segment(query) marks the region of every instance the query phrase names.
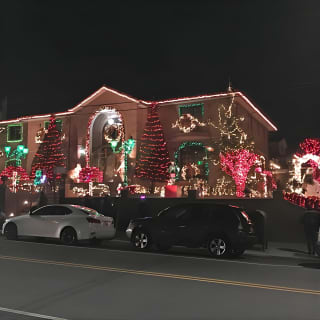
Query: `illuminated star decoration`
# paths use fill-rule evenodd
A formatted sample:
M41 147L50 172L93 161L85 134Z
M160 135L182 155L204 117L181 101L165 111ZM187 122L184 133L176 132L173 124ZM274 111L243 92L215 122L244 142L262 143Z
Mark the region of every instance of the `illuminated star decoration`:
M258 159L257 155L245 149L242 149L229 152L224 155L220 152L220 159L221 169L233 178L235 182L236 186L236 193L237 197L243 197L245 196L244 192L247 176L250 169Z

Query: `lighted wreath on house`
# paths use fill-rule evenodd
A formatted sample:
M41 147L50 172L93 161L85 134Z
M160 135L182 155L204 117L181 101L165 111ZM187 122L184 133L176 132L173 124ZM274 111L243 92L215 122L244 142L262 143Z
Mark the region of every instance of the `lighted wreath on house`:
M118 141L122 140L123 136L123 127L116 124L111 124L113 125L106 125L104 128L104 139L109 143L111 143L111 141Z
M199 126L205 126L206 124L202 122L201 122L190 114L184 114L183 116L182 114L176 122L172 124L172 128L179 128L179 130L185 133L189 133Z

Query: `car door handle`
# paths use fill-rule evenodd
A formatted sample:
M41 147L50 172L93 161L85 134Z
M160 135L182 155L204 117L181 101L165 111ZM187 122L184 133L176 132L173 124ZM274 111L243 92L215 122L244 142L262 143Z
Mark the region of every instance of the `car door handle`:
M182 226L177 226L180 228L184 228L188 226L185 225L180 225Z

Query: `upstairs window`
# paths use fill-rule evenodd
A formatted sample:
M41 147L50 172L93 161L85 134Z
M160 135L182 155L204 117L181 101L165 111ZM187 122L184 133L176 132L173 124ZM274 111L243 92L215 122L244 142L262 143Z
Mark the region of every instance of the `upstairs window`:
M185 114L189 114L198 119L202 119L204 114L204 104L202 103L195 103L193 104L179 105L179 117Z
M62 130L62 120L60 119L56 119L56 126L58 131L61 132ZM44 121L44 126L45 130L48 130L50 122L51 121Z
M21 142L23 139L23 128L22 124L10 124L12 125L8 125L7 132L7 142Z

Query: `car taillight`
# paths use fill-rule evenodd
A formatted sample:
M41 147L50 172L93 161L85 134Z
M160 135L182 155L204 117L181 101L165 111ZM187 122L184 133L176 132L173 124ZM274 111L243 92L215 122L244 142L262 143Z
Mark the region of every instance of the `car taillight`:
M89 223L93 223L100 224L101 223L100 220L92 218L93 217L88 217L86 218Z
M248 224L251 224L251 221L248 215L243 211L241 211L242 216L245 218Z

